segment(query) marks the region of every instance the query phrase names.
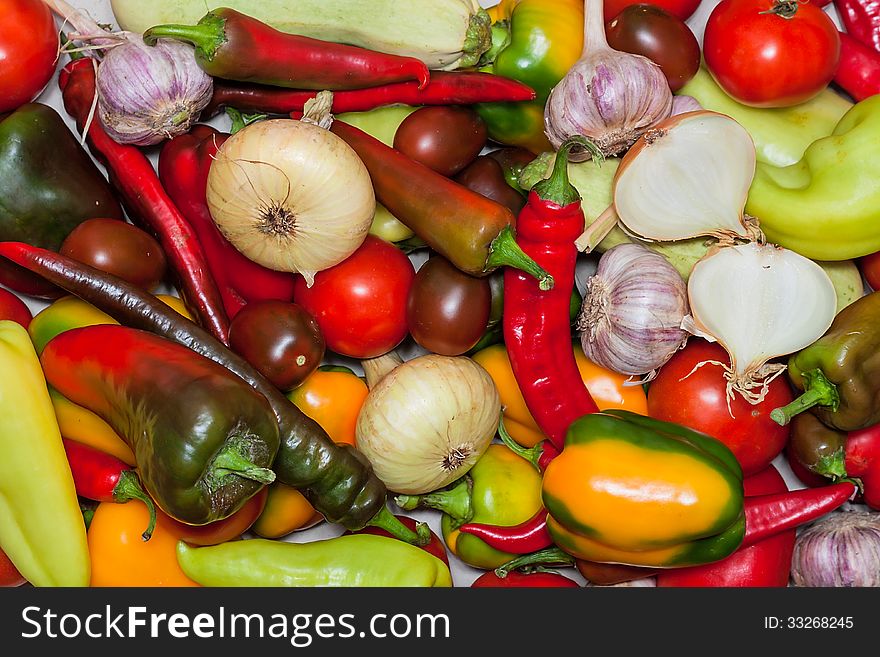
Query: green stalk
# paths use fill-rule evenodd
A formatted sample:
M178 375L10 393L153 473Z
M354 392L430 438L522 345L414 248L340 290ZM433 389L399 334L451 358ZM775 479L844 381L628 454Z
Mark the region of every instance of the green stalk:
M226 42L225 20L211 11L195 25L168 24L151 27L143 33L143 41L148 45L155 45L159 38L170 38L187 42L194 46L197 52L197 57L203 58L208 61L212 61L219 47Z
M510 226L506 226L491 243L489 256L487 260L485 269L489 270L504 266L513 267L531 275L538 280L539 288L544 291L552 289L554 284L553 277L528 256L517 243Z
M227 475L235 475L265 484L271 484L275 479L275 473L269 468L257 466L241 453L240 448L241 440L226 443L211 463L209 481L217 482Z
M438 510L449 516L453 522L453 529L470 522L473 517L473 510L471 497L473 484L469 476L464 476L451 488L422 495L400 495L395 498L395 503L405 510L413 510L417 508L430 508Z
M571 149L577 146L589 151L594 161L599 165L604 159L600 149L591 141L580 135L575 135L568 138L558 149L552 172L548 178L537 183L532 189L544 201L551 202L563 207L582 200L578 190L571 184L568 173L569 156Z
M394 537L405 542L418 546L427 545L431 539L431 534L430 527L425 523L417 523L415 533L402 523L400 519L390 512L387 507L383 506L371 520L366 524L382 529L386 531Z
M828 407L833 412L839 408L840 398L836 385L829 381L821 370L816 369L802 373L804 381L804 393L787 405L773 409L769 415L772 420L783 426L789 423L794 416L814 406Z
M573 566L576 558L557 547L552 547L529 554L523 555L505 563L495 569L495 573L498 577L504 579L512 570L522 569L526 571L538 571L544 566L550 565Z
M149 541L156 526L156 512L154 502L144 491L136 474L133 470L123 470L118 481L113 490L113 497L115 502L120 503L125 503L132 500L140 500L146 505L149 513L149 521L147 529L142 534L142 540Z
M533 465L540 474L542 471L539 465L539 460L542 453L541 442L528 449L518 444L509 434L503 424L503 411L502 418L498 426L498 434L504 444L513 452Z

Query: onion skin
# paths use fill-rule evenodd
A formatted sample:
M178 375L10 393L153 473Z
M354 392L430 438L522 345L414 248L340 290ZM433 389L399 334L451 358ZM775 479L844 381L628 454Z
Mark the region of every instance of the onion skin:
M98 97L98 116L106 132L118 143L147 146L187 133L212 98L214 80L197 66L191 46L172 40L162 39L153 48L144 44L140 35L127 33L122 44L109 49L98 67L96 78Z
M809 527L798 536L793 557L792 570L792 582L796 587L880 587L880 514L868 512L835 512L826 516Z
M678 273L664 257L638 244L621 244L605 252L600 260L596 274L589 281L577 324L584 354L595 363L624 375L643 375L652 372L669 360L688 338L688 334L679 327L688 310L686 285Z

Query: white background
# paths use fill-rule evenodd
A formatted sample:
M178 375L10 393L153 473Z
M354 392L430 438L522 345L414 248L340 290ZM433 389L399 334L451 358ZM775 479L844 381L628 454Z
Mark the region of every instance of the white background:
M112 25L117 28L108 0L68 0L72 6L86 10L97 22ZM58 86L57 74L50 82L37 100L55 107L64 118L71 130L77 135L75 124L64 111ZM323 523L317 527L290 535L286 540L301 542L336 536L342 532L342 527ZM456 586L469 586L473 580L483 572L464 564L450 553L450 559L453 581ZM700 40L708 17L718 0L703 0L702 4L687 22ZM418 519L428 522L435 532L440 535L439 522L440 512L432 511L416 511L408 514ZM803 487L793 476L783 458L779 457L774 463L783 474L791 489ZM220 129L228 129L228 121L223 117L217 117L210 122ZM583 584L584 580L575 569L567 569L561 572ZM31 299L26 300L32 311L37 312L45 305ZM825 9L839 25L839 21L833 6ZM481 0L480 4L486 8L495 4L496 0ZM157 149L153 148L151 157L155 163ZM59 68L65 63L63 58ZM401 512L394 507L395 512Z

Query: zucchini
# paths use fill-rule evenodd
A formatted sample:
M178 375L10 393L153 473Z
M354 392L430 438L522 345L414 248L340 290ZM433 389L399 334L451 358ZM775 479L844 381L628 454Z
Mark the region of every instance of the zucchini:
M387 53L419 58L432 70L449 70L476 65L482 55L491 45L491 20L476 0L226 0L221 2L201 0L110 0L115 18L122 29L140 33L153 26L163 24L195 24L211 9L229 7L258 19L281 31L339 43L344 43Z

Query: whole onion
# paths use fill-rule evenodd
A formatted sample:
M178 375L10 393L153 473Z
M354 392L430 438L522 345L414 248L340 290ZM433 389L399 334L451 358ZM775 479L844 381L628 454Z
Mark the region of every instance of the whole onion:
M159 39L155 46L146 46L140 35L124 32L124 42L108 51L99 65L96 77L98 96L98 115L102 125L112 139L120 143L142 146L152 145L187 132L212 97L213 79L196 64L193 47L172 39Z
M793 585L801 587L880 587L880 514L872 512L850 511L836 511L824 517L800 533L797 538L793 555L791 576Z
M650 374L666 362L686 341L689 334L680 328L681 322L688 313L687 290L681 275L663 256L639 244L624 243L605 251L599 262L597 271L589 280L577 324L584 353L594 363L619 373L629 375Z

